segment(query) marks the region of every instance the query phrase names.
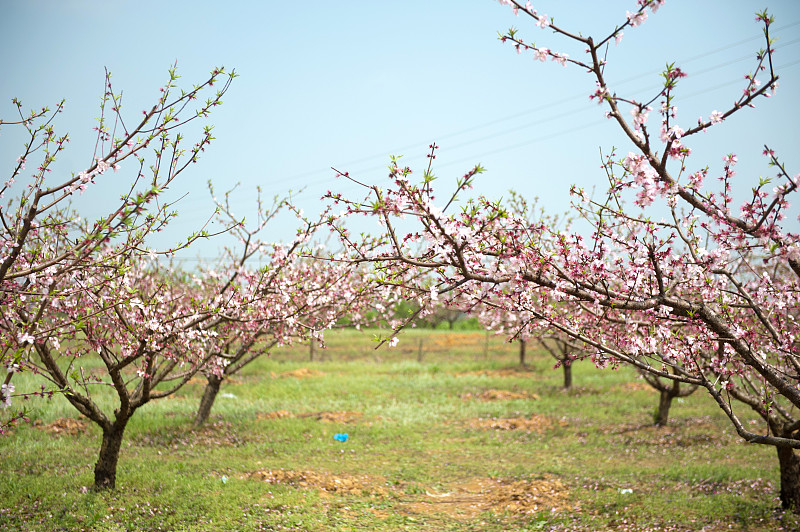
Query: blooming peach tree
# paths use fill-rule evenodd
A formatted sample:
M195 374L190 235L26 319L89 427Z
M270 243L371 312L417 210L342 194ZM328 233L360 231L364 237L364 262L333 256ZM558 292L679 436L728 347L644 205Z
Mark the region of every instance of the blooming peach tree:
M548 327L547 322L540 320L534 315L522 309L509 311L506 301L510 294L506 294L496 300L483 300L479 306L478 319L483 326L499 335L505 335L509 341L517 341L520 346L520 364L524 366L527 344L532 340L538 344L556 360L555 368L561 368L563 375L563 388L570 389L572 385L572 366L575 361L585 358L586 354L582 349L580 344L561 332ZM568 215L556 216L547 213L537 205L538 198L532 203L511 190L505 204L510 213L516 218L532 224L534 220L546 223L551 227L564 227L568 229L572 221ZM533 306L537 307L554 304L552 302L539 300Z
M457 182L456 191L443 201L435 201L428 174L419 185L411 182L411 170L393 163L390 169L391 188L371 187L369 200L359 201L331 193L330 200L347 205L350 212L373 214L386 225L386 238L369 252L355 247L351 259L373 261L386 271L425 268L436 272L443 290L454 290L478 303L488 300L508 312L524 312L578 342L598 367L626 363L654 376L704 388L745 441L776 448L781 478L780 498L784 507L800 509L800 374L800 287L800 239L787 218L790 197L797 191L799 176L793 176L770 147L764 147L765 164L775 173L770 179L755 179L746 185L748 198L738 210L732 203L737 155L722 152L722 171L713 182L708 162L692 159L692 136L724 126L732 115L745 111L775 92L779 78L773 67L772 19L766 11L756 14L765 34L765 47L757 53L754 68L745 78L743 91L729 107L681 127L673 99L685 72L671 64L663 73L663 87L648 101L621 97L604 78L604 46L620 38L624 29L641 25L664 1L642 0L620 25L598 39L565 30L527 4L501 0L555 36L579 43L587 52L579 59L524 42L514 29L501 37L522 52L585 70L596 84L590 98L604 106L609 117L631 144L629 153L607 153L602 163L610 186L604 198L595 199L573 186L573 209L592 230L582 232L556 229L546 223L521 219L502 203L481 197L464 201L459 210L451 212L456 199L468 189L480 168L476 167ZM397 229L400 216L417 220L417 229L404 234ZM652 105L657 107L657 123L649 122ZM749 413L755 413L762 422L749 424ZM659 207L667 215L661 220L652 215Z
M164 228L175 214L172 206L164 197L164 191L194 162L212 141L211 126L200 124L219 103L236 74L215 68L207 80L188 91L177 88L177 74L173 67L153 106L131 122L123 116L121 95L114 91L107 73L91 166L60 181L48 175L69 137L56 135L53 124L62 103L53 114L46 110L22 116L16 124L28 135L24 150L2 192L13 193L15 180L23 182L19 193L0 209L3 225L0 276L3 311L0 321L0 347L6 372L2 394L6 405L16 396L57 391L81 413L101 427L104 437L95 471L95 487L114 488L120 443L127 423L135 411L150 400L170 394L207 362L197 355L214 337L206 328L220 319L222 296L217 300L198 297L197 291L174 274L162 271L155 258L160 253L148 248L148 237ZM111 171L130 176L120 199L95 221L85 220L70 208L73 197L92 193L92 185ZM11 379L16 372L32 371L54 386L50 389L15 391ZM202 229L165 253L171 253L209 234ZM187 146L182 130L196 131L198 141ZM36 170L28 178L24 169L33 159L38 161ZM109 396L115 399L115 407L104 411ZM197 98L210 91L210 97L203 102Z
M314 260L303 256L296 250L281 244L272 244L268 254L263 257L270 261L268 266L240 273L241 282L263 283L263 287L235 318L226 319L214 328L219 344L214 346L219 363L204 370L207 381L195 419L195 427L207 421L220 387L227 378L236 374L249 364L272 349L300 342L312 341L324 347L324 331L341 326L343 320L349 326L363 322L366 308L371 308L375 295L372 287L378 287L361 269L344 262Z
M360 326L368 322L367 309L373 308L374 300L386 297L387 288L374 281L364 269L342 261L331 260L331 255L314 260L312 254L322 255L325 246L311 243L328 219L329 213L324 211L315 219L308 218L288 200L276 201L271 209L265 209L259 197L257 221L251 227L237 221L228 193L220 201L215 198L220 223L231 225L230 235L236 238L236 244L225 249L222 257L213 268L202 268L195 278L196 285L209 292L220 291L222 284L234 283L239 292L248 291L246 304L235 305L236 313L225 312L226 319L215 325L215 363L202 370L207 381L194 422L196 427L206 422L221 386L224 381L273 348L304 341L324 343L324 331L338 326L344 321L349 326ZM300 224L295 239L288 244L262 241L260 233L282 208L292 211Z
M238 299L221 292L212 298L154 261L129 253L118 255L118 262L106 261L84 269L68 279L74 290L62 294L39 326L48 333L34 340L32 348L36 355L23 360L26 368L39 374L54 385L71 405L102 429L102 443L94 472L96 489L115 488L118 458L126 426L138 409L151 401L172 395L201 369L215 363L216 341L212 326L225 319L224 312Z

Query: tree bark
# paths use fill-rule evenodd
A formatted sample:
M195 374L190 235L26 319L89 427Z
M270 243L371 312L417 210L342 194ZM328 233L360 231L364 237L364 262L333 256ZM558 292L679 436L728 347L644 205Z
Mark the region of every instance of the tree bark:
M776 447L780 466L780 498L782 507L800 513L800 459L791 447Z
M216 397L220 389L223 378L213 375L207 376L207 382L194 422L194 427L201 427L208 419Z
M519 340L520 347L519 354L519 360L520 366L525 366L526 364L526 340Z
M665 426L668 424L669 416L669 412L673 398L677 395L674 391L672 387L660 390L660 397L658 406L654 416L654 424L657 426Z
M125 428L131 416L118 418L108 428L104 427L101 448L94 472L94 489L99 491L108 489L112 490L115 488L117 467L121 445Z
M572 385L571 361L562 361L563 374L564 382L564 389L570 389Z

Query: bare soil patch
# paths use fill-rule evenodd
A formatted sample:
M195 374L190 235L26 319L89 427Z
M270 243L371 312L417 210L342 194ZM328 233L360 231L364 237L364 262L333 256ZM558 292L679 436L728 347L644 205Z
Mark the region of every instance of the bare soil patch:
M367 496L371 498L391 498L397 500L394 508L408 515L444 515L456 519L473 519L483 512L491 512L497 514L529 514L547 510L553 512L569 509L569 490L559 479L550 478L527 480L493 479L481 478L450 485L443 491L431 491L410 495L399 492L403 488L393 489L389 488L384 478L367 475L334 474L316 471L290 471L280 470L260 470L249 474L248 478L275 484L289 485L308 490L318 490L322 496L336 495L343 496Z
M536 394L525 392L516 392L505 390L492 389L476 394L468 393L461 396L462 400L498 401L505 400L537 400L541 398Z
M287 418L295 417L293 414L286 410L280 410L274 411L264 413L260 413L257 415L257 419L261 420L268 419L266 420Z
M519 514L526 514L535 513L545 509L552 511L556 511L569 509L568 502L568 489L560 480L554 479L536 480L500 481L495 485L491 487L487 494L488 505L491 510Z
M249 478L267 482L271 484L281 484L294 486L303 489L314 489L326 494L353 495L367 495L371 497L384 497L389 494L382 479L365 475L334 474L314 471L288 471L281 469L277 470L262 470L254 472L248 475Z
M642 380L627 382L617 387L619 389L625 391L645 391L656 392L656 390L646 382Z
M132 439L139 444L152 447L165 446L173 449L190 448L197 446L216 446L239 447L251 439L238 433L231 422L217 421L219 422L207 423L200 428L189 430L178 428L173 430L152 432L138 435Z
M532 367L528 366L523 366L518 366L499 369L492 369L473 371L458 373L457 376L474 376L497 377L523 377L532 375L536 373Z
M661 427L651 424L626 424L607 431L615 435L623 444L635 446L682 447L721 445L724 438L713 424L699 422L683 425L674 424Z
M475 419L468 421L467 427L471 429L486 430L509 431L524 431L530 433L542 433L558 426L563 427L568 425L565 420L558 420L544 415L534 414L527 418L501 418Z
M278 410L257 415L257 419L272 419L295 418L313 418L323 422L330 423L347 424L354 423L360 420L363 415L361 412L347 411L327 411L303 413L296 414L283 410Z
M543 511L556 512L569 509L569 490L561 481L553 478L522 480L478 478L469 481L451 485L443 492L434 492L428 491L409 500L404 496L396 506L403 513L420 516L443 515L459 520L474 519L482 513L521 515L532 514Z
M33 426L38 426L43 430L51 435L60 436L64 435L71 436L76 436L85 433L89 428L89 423L87 420L79 418L60 418L48 424L44 424L40 421L35 421Z
M346 424L353 423L361 419L362 415L362 412L342 411L323 411L321 412L305 413L297 415L300 417L310 417L326 423L333 423Z
M484 332L464 332L462 333L451 333L439 336L434 336L429 340L429 344L432 348L442 350L451 350L455 348L474 347L482 347L486 341Z
M306 378L324 376L324 372L312 369L306 368L298 368L298 369L280 373L271 372L270 374L273 379L278 378L291 378L302 379Z

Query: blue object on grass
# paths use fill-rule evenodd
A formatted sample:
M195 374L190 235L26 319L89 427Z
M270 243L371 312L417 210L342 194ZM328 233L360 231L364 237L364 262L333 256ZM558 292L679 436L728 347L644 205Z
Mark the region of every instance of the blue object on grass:
M338 433L333 436L335 440L342 442L346 442L348 439L348 434L346 433Z

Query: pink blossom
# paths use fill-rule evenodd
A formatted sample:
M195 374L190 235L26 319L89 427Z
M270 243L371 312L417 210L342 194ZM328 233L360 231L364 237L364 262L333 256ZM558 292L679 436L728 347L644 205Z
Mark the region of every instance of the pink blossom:
M18 335L17 339L18 343L23 345L28 344L32 344L35 342L35 338L29 333L27 332L23 332Z
M638 104L632 108L630 112L633 117L634 129L638 131L647 122L649 113L652 109L649 107L641 108Z
M15 390L15 387L13 383L3 383L0 387L0 396L3 400L2 407L7 408L11 406L11 396Z
M566 54L557 53L553 53L552 56L554 61L558 62L560 64L565 67L566 67L567 60L569 56Z
M529 14L535 14L535 11L530 1L529 0L526 2L525 9Z
M658 10L665 2L665 0L648 0L650 1L644 0L645 1L640 0L639 5L650 7L651 11L655 14Z
M636 204L642 207L650 205L655 199L657 191L656 180L657 176L654 170L644 156L635 154L631 152L623 161L623 165L628 172L633 176L635 184L641 188L637 195Z
M597 103L601 105L608 93L608 92L604 87L600 87L599 84L597 90L589 96L590 100L597 98Z
M637 13L626 12L626 16L632 27L636 27L644 23L648 16L646 11L636 12Z
M537 17L537 26L543 29L551 25L551 23L548 19L547 15L541 15Z
M696 190L702 189L703 181L707 174L707 170L703 169L693 173L689 177L689 182L690 186Z
M684 134L684 130L678 126L671 126L668 130L663 127L661 129L660 138L663 143L668 144L672 143L673 141L681 138Z
M101 159L97 159L96 165L97 165L96 171L100 174L104 173L110 166L108 163Z

